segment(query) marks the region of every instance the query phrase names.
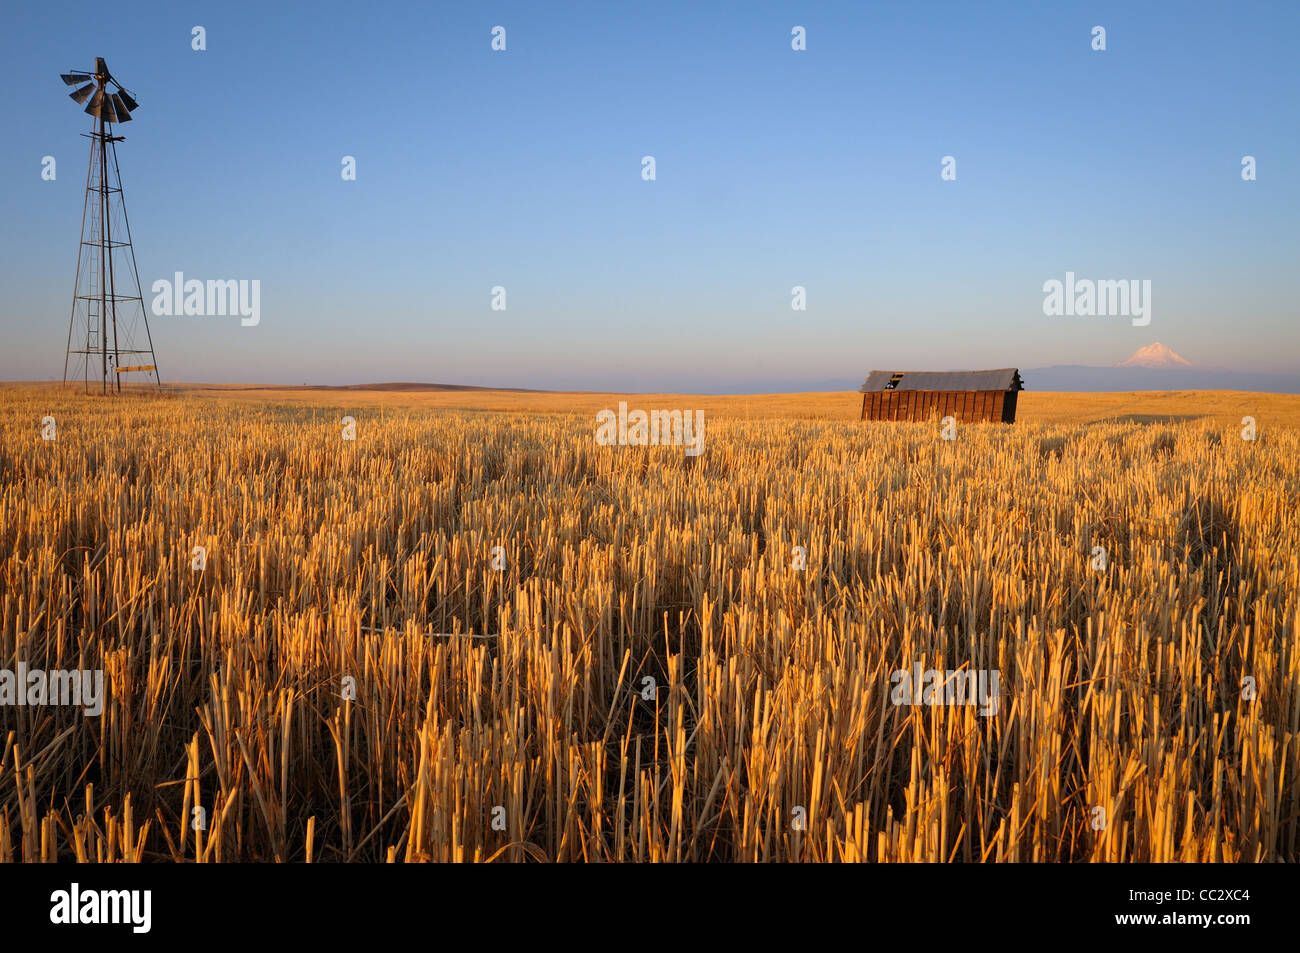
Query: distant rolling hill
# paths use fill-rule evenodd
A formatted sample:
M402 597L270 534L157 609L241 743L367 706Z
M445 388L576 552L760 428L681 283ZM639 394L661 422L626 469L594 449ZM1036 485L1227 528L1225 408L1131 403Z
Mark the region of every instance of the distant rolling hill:
M545 392L534 388L504 387L424 382L376 382L370 383L337 385L311 384L292 385L288 384L183 384L178 386L228 390L341 391L446 392L493 391L528 393L540 393Z
M335 386L321 385L319 389L334 390L414 391L500 391L526 393L541 392L536 389L512 387L493 387L474 385L409 382L385 382Z
M1286 394L1300 394L1300 374L1247 372L1204 368L1194 364L1159 342L1139 348L1129 358L1110 366L1062 365L1020 369L1026 390L1050 392L1233 391ZM688 393L725 395L835 392L858 391L865 376L857 378L824 379L819 381L759 378L697 390L661 388L652 393ZM377 382L347 385L306 385L282 387L287 391L463 392L566 393L593 393L587 391L422 382ZM265 385L209 385L222 390L246 389L263 390ZM904 368L900 370L953 370L961 368L944 367L924 368ZM888 367L876 360L871 367Z
M1213 390L1225 390L1270 393L1300 394L1300 375L1259 373L1189 368L1154 368L1138 366L1103 367L1074 365L1058 365L1049 367L1025 369L1021 371L1026 389L1040 391L1101 392Z

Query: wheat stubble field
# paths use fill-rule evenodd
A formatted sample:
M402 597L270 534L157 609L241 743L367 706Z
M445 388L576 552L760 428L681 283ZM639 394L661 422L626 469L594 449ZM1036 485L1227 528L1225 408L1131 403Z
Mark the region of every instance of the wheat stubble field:
M454 395L426 401L334 392L194 392L103 400L36 386L0 388L0 668L103 669L106 701L98 718L71 706L0 706L0 860L257 861L1293 861L1300 857L1300 518L1300 399L1239 394L1145 400L1024 394L1017 425L967 425L948 443L928 424L858 424L856 397L635 399L647 407L706 407L705 451L596 445L592 412L611 403L591 394L565 408L553 395ZM891 672L922 668L997 670L1002 688L995 715L966 706L893 705ZM1258 440L1240 439L1242 414L1258 418ZM341 439L343 415L356 417L356 440ZM56 419L57 440L41 439L44 416ZM1093 569L1094 546L1106 548L1106 569Z

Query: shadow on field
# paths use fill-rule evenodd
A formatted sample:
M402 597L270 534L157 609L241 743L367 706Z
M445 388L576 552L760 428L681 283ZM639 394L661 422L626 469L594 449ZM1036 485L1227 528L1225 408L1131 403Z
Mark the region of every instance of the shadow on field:
M1202 414L1182 414L1170 415L1148 414L1129 414L1099 420L1098 423L1135 423L1144 425L1177 423L1205 419L1210 415Z

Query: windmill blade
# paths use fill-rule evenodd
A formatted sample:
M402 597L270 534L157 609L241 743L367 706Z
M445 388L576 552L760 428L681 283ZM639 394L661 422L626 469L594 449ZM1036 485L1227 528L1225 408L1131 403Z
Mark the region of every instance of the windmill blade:
M79 104L83 104L95 88L95 84L92 82L85 85L69 94L70 98Z
M93 117L100 118L105 95L103 89L96 89L84 111Z
M102 113L103 119L107 122L117 122L117 115L111 93L105 93L102 102Z
M130 122L132 118L128 109L121 99L121 94L112 94L111 98L113 102L117 118L116 122Z
M96 57L96 66L95 71L96 75L110 76L105 59L101 57Z
M116 98L126 107L128 111L133 111L139 108L137 102L123 89L119 87L119 92L115 94Z
M89 74L78 71L67 74L61 74L62 79L66 85L73 86L91 79Z

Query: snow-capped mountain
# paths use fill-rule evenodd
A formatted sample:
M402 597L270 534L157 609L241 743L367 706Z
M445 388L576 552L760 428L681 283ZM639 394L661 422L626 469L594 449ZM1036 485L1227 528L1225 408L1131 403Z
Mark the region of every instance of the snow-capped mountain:
M1117 367L1168 368L1189 368L1193 366L1190 362L1159 341L1138 349L1127 359L1118 363Z

